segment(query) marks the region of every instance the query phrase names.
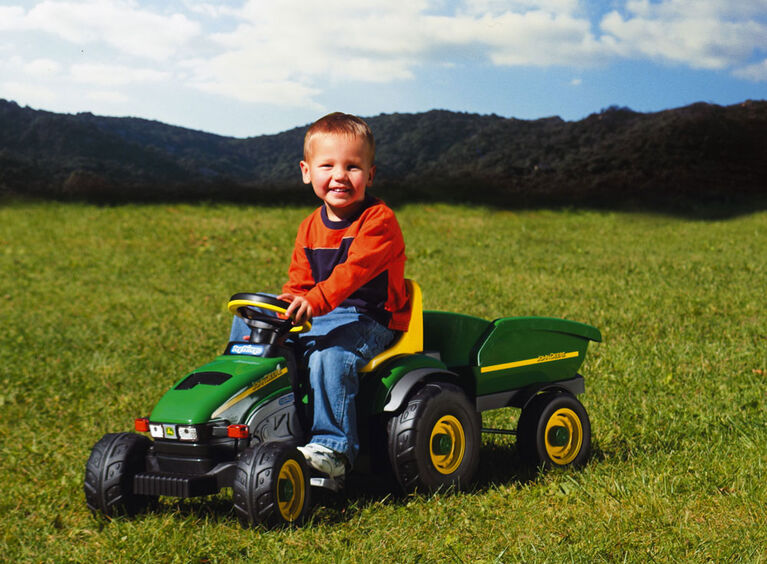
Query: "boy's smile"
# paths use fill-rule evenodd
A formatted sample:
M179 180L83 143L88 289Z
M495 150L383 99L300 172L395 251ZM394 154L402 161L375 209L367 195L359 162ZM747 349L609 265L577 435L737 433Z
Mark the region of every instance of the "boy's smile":
M346 219L356 212L364 200L366 188L372 184L376 168L371 161L371 150L363 138L341 134L317 134L311 140L309 153L306 160L300 163L303 181L312 184L315 194L324 202L329 218L334 221Z

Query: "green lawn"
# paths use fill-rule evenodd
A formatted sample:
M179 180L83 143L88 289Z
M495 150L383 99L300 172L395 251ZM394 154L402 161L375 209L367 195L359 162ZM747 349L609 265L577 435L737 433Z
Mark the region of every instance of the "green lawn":
M767 212L721 221L701 221L656 215L582 211L510 211L442 205L405 207L397 210L408 247L407 276L420 281L426 308L458 311L491 318L509 315L546 315L582 321L600 327L605 342L591 345L583 370L587 393L581 397L593 421L594 455L585 469L527 477L519 472L513 438L485 437L478 484L472 493L400 498L360 478L351 484L347 499L325 498L301 530L241 530L231 509L230 494L185 501L163 500L159 510L133 520L99 521L86 510L82 488L83 469L91 447L104 432L130 430L134 416L145 415L174 380L222 351L230 322L225 303L235 291L278 291L285 275L297 225L310 208L169 205L102 207L75 204L7 203L0 210L0 555L9 561L224 562L240 561L401 562L690 561L694 562L767 561L767 307ZM515 411L487 414L486 425L514 426Z

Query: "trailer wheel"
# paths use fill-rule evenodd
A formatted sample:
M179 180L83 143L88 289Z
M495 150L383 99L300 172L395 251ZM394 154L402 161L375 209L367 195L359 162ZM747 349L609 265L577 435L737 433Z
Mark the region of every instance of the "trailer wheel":
M271 527L301 523L306 518L310 505L310 493L308 468L304 457L293 445L280 442L271 442L246 448L238 459L233 487L233 498L234 506L243 528L259 524Z
M422 491L431 492L444 488L454 487L465 490L471 482L478 466L480 441L480 417L461 389L451 384L443 383L430 383L413 395L402 412L389 420L387 428L389 456L396 479L405 492Z
M578 467L584 465L588 458L591 444L591 429L588 415L582 404L574 397L565 393L546 393L538 396L523 410L519 420L517 432L518 439L517 444L520 455L525 462L534 467L543 466L547 468L571 466Z
M155 497L133 494L133 480L135 475L145 470L146 464L145 457L151 445L151 440L144 436L133 433L113 433L104 435L93 447L85 468L84 487L87 507L95 514L100 513L109 518L118 515L134 516L144 510Z

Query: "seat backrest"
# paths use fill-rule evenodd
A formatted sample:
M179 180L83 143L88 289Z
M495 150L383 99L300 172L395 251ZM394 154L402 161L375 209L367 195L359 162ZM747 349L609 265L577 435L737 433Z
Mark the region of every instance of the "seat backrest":
M423 351L423 313L422 294L419 286L414 280L406 279L405 281L410 303L411 313L408 329L400 335L390 347L370 360L359 372L371 372L377 367L385 361L395 356L405 354L411 354Z

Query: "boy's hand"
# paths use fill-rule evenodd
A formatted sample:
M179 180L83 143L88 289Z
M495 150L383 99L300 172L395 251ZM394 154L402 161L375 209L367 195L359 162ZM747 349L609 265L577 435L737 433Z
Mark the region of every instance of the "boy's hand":
M302 296L297 296L290 294L282 294L277 297L277 299L289 302L291 302L285 313L288 317L292 318L295 325L300 325L311 321L313 316L312 308L308 301Z

